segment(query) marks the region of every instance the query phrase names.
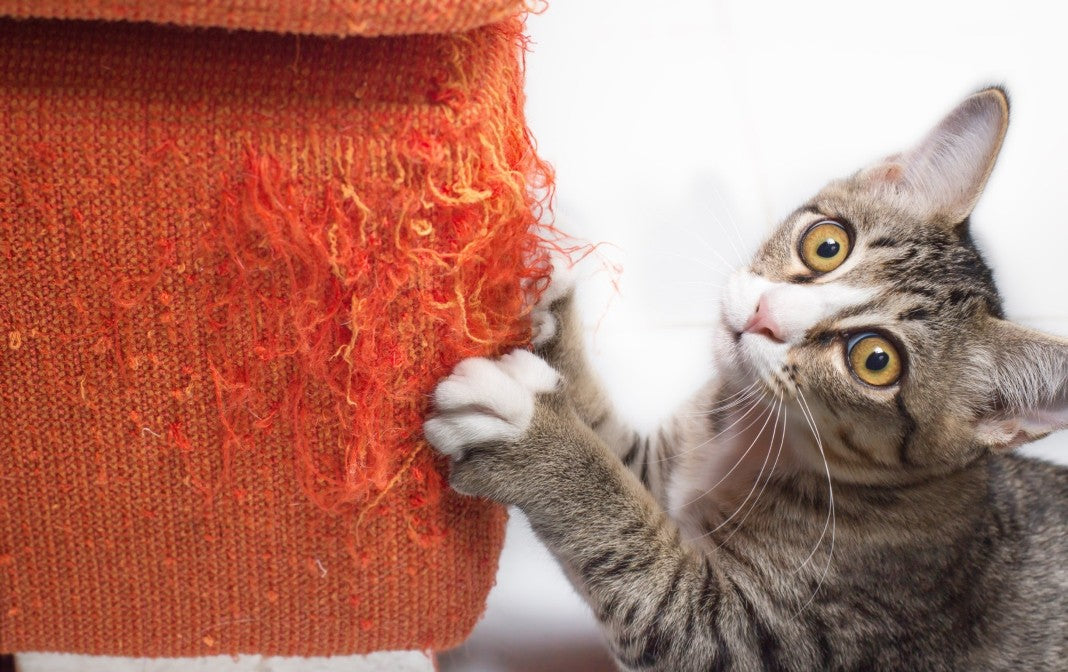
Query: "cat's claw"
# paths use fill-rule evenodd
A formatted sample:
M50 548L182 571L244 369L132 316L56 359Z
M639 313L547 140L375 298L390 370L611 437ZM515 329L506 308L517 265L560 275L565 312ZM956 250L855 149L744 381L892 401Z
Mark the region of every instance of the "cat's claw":
M433 394L434 415L423 424L425 438L441 453L457 459L462 458L465 448L475 445L516 440L526 432L533 418L536 394L554 391L559 381L559 374L539 357L526 350L516 349L496 360L472 358L460 362L451 375L439 383Z
M553 304L573 291L575 284L575 272L570 261L565 258L554 258L552 271L548 287L541 293L531 313L532 335L531 344L536 348L540 347L551 341L559 329L558 318L550 308Z

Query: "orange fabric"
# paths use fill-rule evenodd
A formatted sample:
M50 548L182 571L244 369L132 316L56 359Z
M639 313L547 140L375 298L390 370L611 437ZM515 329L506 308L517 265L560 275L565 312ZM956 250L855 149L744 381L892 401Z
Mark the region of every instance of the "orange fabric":
M0 15L21 18L49 18L148 22L197 27L212 27L289 33L346 36L367 36L457 32L479 27L514 16L523 10L525 0L0 0Z
M530 187L547 177L527 138L522 115L519 20L511 20L459 35L337 39L174 29L144 24L0 20L0 651L50 650L134 656L176 656L244 652L286 655L330 655L389 649L449 647L465 637L481 612L495 572L505 514L499 507L452 494L417 430L433 383L463 356L496 353L526 339L519 277L544 278L546 268L534 234Z

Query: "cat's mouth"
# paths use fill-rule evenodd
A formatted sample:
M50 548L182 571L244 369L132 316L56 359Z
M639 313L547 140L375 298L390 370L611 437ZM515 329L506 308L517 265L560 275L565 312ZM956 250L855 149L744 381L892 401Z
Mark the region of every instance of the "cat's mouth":
M782 382L778 374L783 371L790 347L787 343L758 332L741 332L735 336L735 346L740 360L753 378L760 381L780 394Z

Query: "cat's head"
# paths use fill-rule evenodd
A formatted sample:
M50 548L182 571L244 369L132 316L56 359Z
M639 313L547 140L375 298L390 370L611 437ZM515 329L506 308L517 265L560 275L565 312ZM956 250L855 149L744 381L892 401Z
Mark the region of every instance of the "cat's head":
M803 398L812 411L829 462L839 478L871 482L932 468L952 468L988 451L1005 451L1068 425L1068 342L1006 321L991 272L971 239L968 220L997 158L1008 125L1009 103L1002 90L993 87L970 96L937 125L918 145L829 185L787 218L760 248L749 267L732 275L721 306L727 346L744 378L790 400Z

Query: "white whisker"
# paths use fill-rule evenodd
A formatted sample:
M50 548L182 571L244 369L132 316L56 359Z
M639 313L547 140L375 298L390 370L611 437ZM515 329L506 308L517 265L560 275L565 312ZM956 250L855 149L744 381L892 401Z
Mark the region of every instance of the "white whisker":
M743 396L729 402L723 403L717 406L707 408L703 408L687 413L688 417L693 417L706 418L715 415L721 415L727 411L741 406L747 402L762 394L762 390L756 389L749 391Z
M692 417L696 416L705 417L719 411L725 410L738 405L741 401L761 392L758 388L759 381L753 383L740 392L731 395L719 401L719 403L707 408L700 408L688 414Z
M700 494L681 505L684 507L700 500L712 492L728 478L733 471L739 467L745 458L761 437L775 411L774 407L769 409L763 424L749 445L732 466L717 482ZM757 418L743 429L736 434L746 430L757 422L764 414L758 414ZM719 526L715 529L701 536L705 536L719 529Z
M716 283L700 280L679 280L675 281L672 281L672 284L681 285L686 285L702 287L717 290L722 290L726 285L723 283Z
M813 417L810 413L802 391L798 389L799 408L816 441L817 446L823 456L822 442ZM795 571L795 574L801 571L816 553L824 538L827 530L830 526L833 515L833 491L831 491L831 496L830 505L824 527L815 547ZM828 469L828 483L830 491L830 482L829 469L824 455L825 468Z
M715 211L707 203L702 205L708 213L719 224L719 228L727 233L728 242L734 250L743 266L745 263L745 258L738 246L744 247L744 239L737 224L729 210L726 206L726 202L721 193L714 185L710 185L715 195L717 200L726 214L733 230L729 231L722 224L721 218L716 215ZM730 235L732 233L737 240L739 246L735 245Z
M673 251L652 251L651 254L657 256L670 257L696 264L707 270L723 275L729 275L735 268L720 256L720 260L725 267L709 264L709 260L705 257L704 259L681 254Z
M757 408L759 408L762 400L762 395L759 390L749 398L757 397L735 421L706 440L687 449L673 454L671 458L661 458L657 460L659 462L664 461L682 456L698 450L710 444L744 419ZM751 422L741 429L736 431L735 435L740 434L750 428L764 416L759 412Z
M774 461L761 488L745 516L739 521L734 530L717 545L721 546L726 543L737 530L741 528L745 521L756 508L757 503L773 477L785 443L787 427L788 412L788 408L783 399L780 399L780 406L783 416L782 432ZM773 445L775 441L775 430L773 430L771 441ZM777 417L776 424L779 422Z
M746 246L745 240L740 228L731 210L728 206L727 202L721 191L715 185L711 185L716 197L725 213L738 241L739 246L744 250ZM745 256L743 252L743 258Z
M772 429L771 439L765 458L749 492L732 514L722 521L714 528L701 536L708 536L715 533L729 522L737 515L742 512L759 485L771 455L770 445L773 445L777 433L780 415L783 404L783 398L779 396L778 403L774 408L775 422ZM749 448L751 449L762 435L763 428ZM736 462L735 468L745 456L744 455ZM720 481L727 477L730 472L728 472ZM727 539L735 532L733 530ZM718 482L712 489L719 485ZM735 531L739 528L735 526Z
M711 242L704 238L699 231L694 230L694 233L703 246L717 256L725 265L725 266L733 271L737 266L730 263L720 254L718 250ZM744 259L728 236L728 241L731 245L739 259L740 264L744 265ZM714 213L706 206L706 207L715 219ZM724 227L720 226L721 230Z
M795 615L795 618L801 614L817 595L829 571L833 556L836 531L836 522L834 512L834 501L832 481L829 467L813 414L800 388L798 388L799 407L809 426L812 431L824 462L828 486L829 504L828 521L830 525L831 533L830 545L826 564L815 589L810 597L801 607ZM814 555L816 551L820 546L826 533L828 523L825 522L824 528L812 552L798 568L795 574L800 571Z

